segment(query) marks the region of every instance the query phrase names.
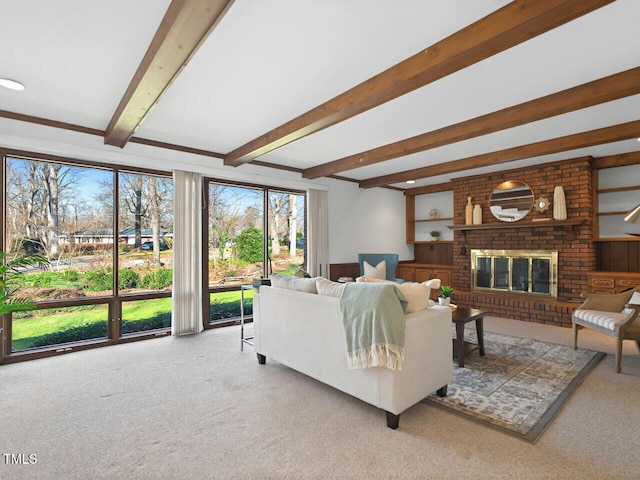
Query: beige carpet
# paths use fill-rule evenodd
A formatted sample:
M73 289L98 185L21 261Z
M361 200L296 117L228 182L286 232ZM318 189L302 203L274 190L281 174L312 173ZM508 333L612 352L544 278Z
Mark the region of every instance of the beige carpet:
M240 353L238 327L231 327L184 338L162 338L0 367L0 454L36 454L37 464L13 464L0 456L0 479L208 479L246 478L383 479L393 478L460 479L627 479L638 478L640 460L637 451L640 417L637 403L640 396L640 357L633 344L625 345L622 374L615 374L613 356L608 354L577 390L536 445L531 445L421 403L402 414L398 431L387 429L383 412L271 361L260 367L250 346ZM571 330L487 317L485 329L569 345ZM581 347L614 351L610 339L588 332L581 333Z

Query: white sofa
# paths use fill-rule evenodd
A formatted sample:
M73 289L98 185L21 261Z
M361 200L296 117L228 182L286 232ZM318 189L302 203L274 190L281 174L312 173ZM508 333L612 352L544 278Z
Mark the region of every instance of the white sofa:
M263 286L254 298L254 341L259 363L264 365L267 357L386 411L388 428L398 428L400 414L435 391L441 396L446 395L447 386L453 376L451 310L447 307L436 306L406 315L405 346L405 358L400 371L394 371L380 367L350 370L347 366L347 348L339 298L281 288Z

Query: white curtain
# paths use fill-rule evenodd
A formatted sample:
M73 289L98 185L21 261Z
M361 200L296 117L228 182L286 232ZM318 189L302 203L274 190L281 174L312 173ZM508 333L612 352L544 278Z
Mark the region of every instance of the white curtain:
M319 190L307 190L308 216L308 223L307 227L308 233L308 253L308 271L311 276L321 276L329 278L329 246L328 223L328 192Z
M183 335L197 333L203 330L202 321L202 227L201 217L202 199L202 178L200 174L175 170L173 174L174 186L174 223L173 252L173 290L172 335Z

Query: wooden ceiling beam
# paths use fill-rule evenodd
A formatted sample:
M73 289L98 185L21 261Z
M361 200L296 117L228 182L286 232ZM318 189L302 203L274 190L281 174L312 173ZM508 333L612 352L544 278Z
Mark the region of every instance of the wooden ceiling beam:
M571 0L515 0L487 16L407 59L330 100L236 149L225 156L225 165L239 166L294 141L350 118L426 85L597 9L612 2L614 0L585 0L578 2Z
M362 188L369 188L379 186L384 186L402 182L452 173L525 159L609 143L637 138L640 131L640 120L612 126L525 145L457 160L442 163L388 175L363 180L358 184Z
M149 47L116 110L106 130L104 141L109 145L124 147L141 123L200 47L225 14L234 0L172 0L170 5Z
M404 196L412 196L433 193L441 192L446 191L450 191L454 190L453 182L446 182L444 183L428 185L417 187L409 188L404 190Z
M44 118L4 110L0 110L0 118L5 118L13 120L36 124L45 126L83 133L91 135L104 136L104 131L83 126Z
M622 98L640 93L640 66L629 70L546 96L419 135L303 170L303 177L312 179L374 164L499 131Z
M592 161L592 166L597 169L601 169L640 164L640 150L635 152L632 152L595 158ZM640 133L638 135L640 138Z

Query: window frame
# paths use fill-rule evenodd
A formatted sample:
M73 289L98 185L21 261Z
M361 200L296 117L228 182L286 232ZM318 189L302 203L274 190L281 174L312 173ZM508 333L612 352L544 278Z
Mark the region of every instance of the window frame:
M67 307L89 305L108 305L108 338L93 339L35 348L22 351L12 351L12 314L6 314L0 318L0 326L2 334L0 338L0 364L17 362L52 356L60 354L170 335L172 329L166 328L122 335L121 315L123 302L172 297L172 290L161 291L119 293L119 279L119 253L114 235L112 262L113 276L113 286L111 295L55 300L44 300L36 302L36 311L57 307ZM203 271L202 275L203 295L203 327L207 329L239 324L239 317L209 323L209 300L212 293L241 290L239 285L209 286L208 279L208 230L209 208L208 186L211 182L231 186L257 189L262 191L263 213L263 276L269 276L268 248L268 205L270 192L298 195L304 197L304 235L307 239L308 217L307 191L302 190L230 180L204 176L202 186L205 192L205 204L202 210L202 225ZM119 232L120 186L119 173L144 174L172 178L172 172L141 167L127 166L106 162L96 162L70 156L61 156L0 147L0 177L3 183L0 193L0 202L3 207L0 213L0 251L5 251L7 230L7 203L8 183L6 163L7 157L30 161L50 163L58 163L65 166L93 168L109 171L113 174L113 232ZM308 262L308 252L305 247L304 256L304 264Z
M113 225L114 237L112 261L113 282L111 295L58 300L42 300L36 302L36 311L57 307L68 307L90 305L108 305L108 316L107 337L34 348L22 351L12 351L12 328L13 320L11 312L0 319L0 326L3 330L0 349L3 355L0 359L0 364L17 362L99 347L166 336L171 333L170 327L122 335L122 303L126 302L171 297L173 291L156 291L119 293L119 255L117 238L114 232L119 232L120 185L119 173L151 175L172 179L172 172L160 170L89 161L72 157L60 156L4 148L0 148L0 177L3 183L0 193L0 201L3 207L0 213L0 251L5 251L7 237L7 207L8 181L6 163L8 158L30 161L60 164L66 166L85 168L95 168L110 172L113 176Z
M202 323L204 329L216 328L240 324L240 316L210 322L210 294L232 291L240 291L242 285L209 285L209 268L208 255L210 206L209 191L210 184L214 184L235 187L254 189L262 191L262 201L263 209L262 213L263 237L263 267L262 276L266 278L270 277L268 244L269 196L271 192L297 195L304 197L304 235L306 240L308 227L307 192L303 190L229 180L206 176L203 179L203 190L205 194L202 211L202 288L203 292L202 299ZM305 247L304 254L304 265L308 263L308 252ZM252 321L253 316L245 316L245 322Z

